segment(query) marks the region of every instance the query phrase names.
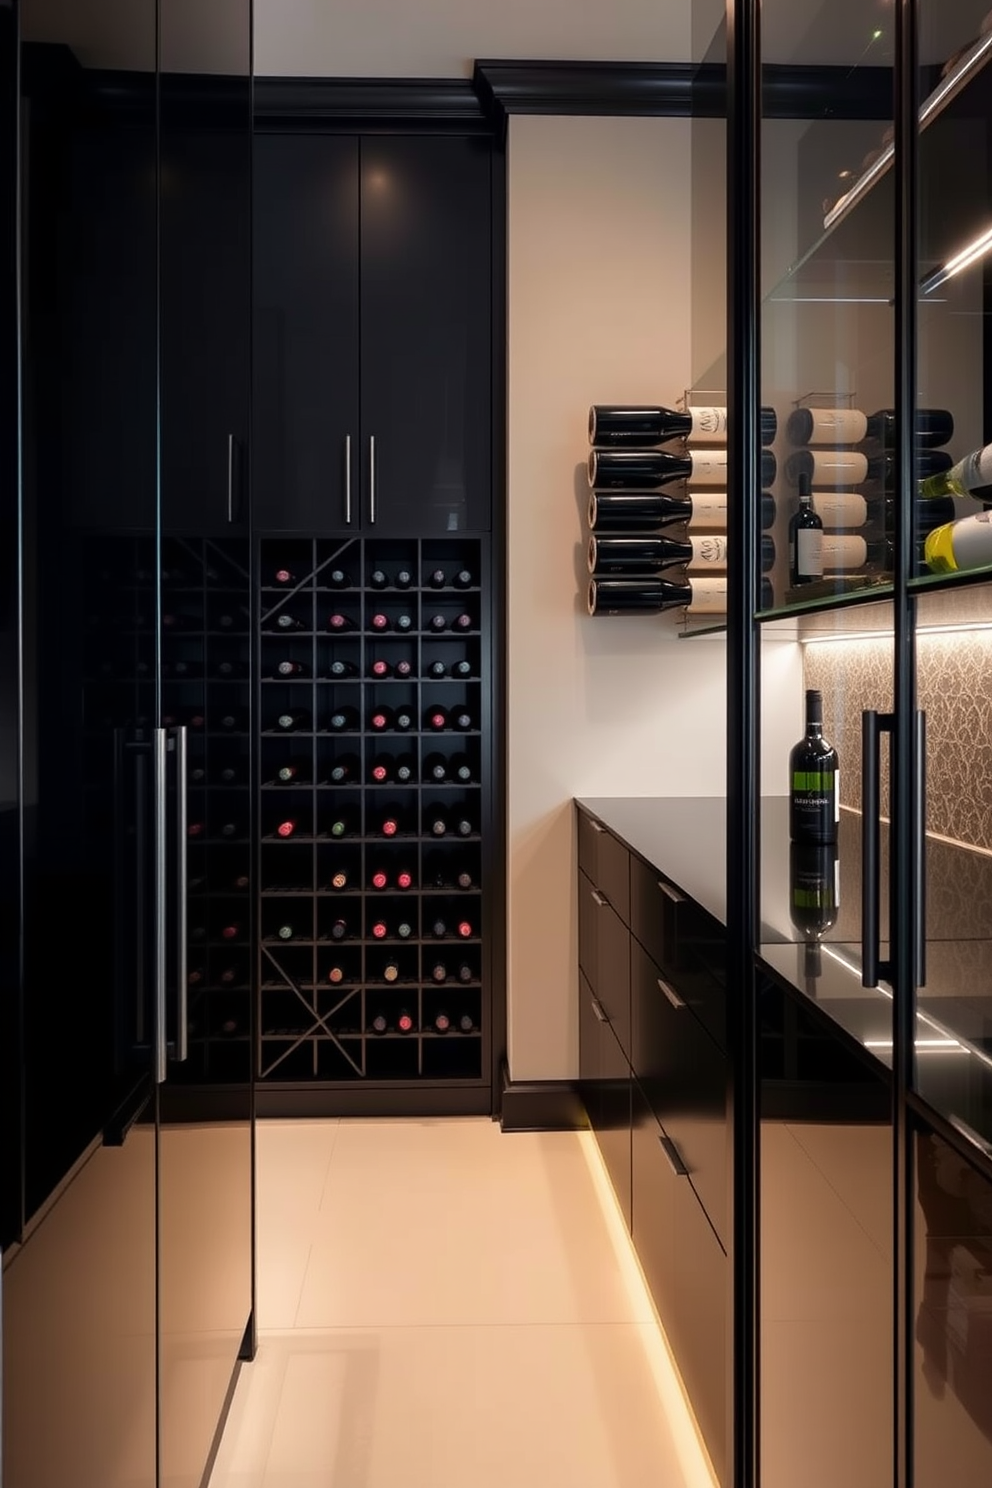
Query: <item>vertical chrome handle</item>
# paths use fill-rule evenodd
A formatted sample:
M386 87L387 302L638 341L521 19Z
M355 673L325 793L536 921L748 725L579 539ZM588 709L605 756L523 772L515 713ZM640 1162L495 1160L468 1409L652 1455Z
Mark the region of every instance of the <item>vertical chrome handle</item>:
M188 813L187 808L187 727L181 726L175 729L176 848L177 862L176 890L177 902L177 940L176 973L177 980L175 1060L183 1063L188 1057L188 1025L187 906L188 883L187 842Z
M880 740L883 732L890 732L893 726L893 715L866 709L862 715L862 986L875 987L880 979L891 974L891 963L880 960Z
M375 436L370 434L369 447L370 471L370 522L374 525L376 521L376 480L375 457Z
M228 433L227 465L227 519L229 524L233 524L234 520L234 455L235 437L233 433Z
M167 1071L166 985L167 967L166 918L167 911L166 850L166 797L167 731L162 727L153 730L153 797L154 910L155 920L153 931L154 957L154 1078L158 1085L165 1082Z
M345 466L345 524L350 526L352 521L351 463L351 437L349 433L345 438L344 454Z
M914 967L916 984L919 989L926 985L926 907L927 895L926 872L926 713L917 709L916 718L914 802L915 822L914 836L916 905L914 931Z

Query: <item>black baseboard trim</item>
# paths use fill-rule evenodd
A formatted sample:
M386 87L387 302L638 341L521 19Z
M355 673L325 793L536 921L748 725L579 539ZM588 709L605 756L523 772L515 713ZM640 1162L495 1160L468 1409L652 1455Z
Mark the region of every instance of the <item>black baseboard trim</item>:
M260 1119L271 1118L401 1117L422 1118L452 1116L492 1116L492 1093L489 1086L431 1087L404 1085L370 1088L355 1085L346 1087L270 1086L262 1084L256 1087L256 1114Z
M500 1121L503 1132L579 1130L588 1128L588 1120L575 1081L512 1081L504 1064Z
M254 112L256 128L273 129L400 127L408 128L453 129L459 132L490 132L492 128L470 79L293 78L259 77L254 80Z

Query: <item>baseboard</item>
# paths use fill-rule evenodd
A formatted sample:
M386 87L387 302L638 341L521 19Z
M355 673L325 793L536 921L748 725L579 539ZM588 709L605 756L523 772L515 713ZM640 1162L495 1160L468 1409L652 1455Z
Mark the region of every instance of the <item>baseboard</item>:
M356 1082L347 1086L295 1085L278 1086L261 1083L256 1088L256 1111L259 1118L295 1118L402 1117L425 1118L451 1116L488 1116L492 1114L492 1095L489 1085L416 1085L370 1086Z
M578 1130L589 1126L585 1111L575 1081L512 1081L504 1064L500 1121L503 1132Z

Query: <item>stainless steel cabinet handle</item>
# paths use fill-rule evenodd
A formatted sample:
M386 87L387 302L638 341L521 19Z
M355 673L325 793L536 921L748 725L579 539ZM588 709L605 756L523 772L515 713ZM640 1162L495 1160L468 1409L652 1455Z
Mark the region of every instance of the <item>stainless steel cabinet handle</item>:
M234 496L234 455L235 437L233 433L228 433L227 462L227 519L229 524L234 523L234 512L233 508Z
M376 479L375 456L375 436L370 434L369 445L370 473L370 522L374 525L376 521Z
M167 910L166 791L167 731L161 727L153 730L153 788L154 796L153 819L154 891L155 924L153 928L155 1009L154 1018L154 1078L158 1085L165 1082L167 1071L167 1027L166 974L167 970L166 917Z
M599 1022L605 1024L609 1022L608 1016L598 999L593 996L590 1000L594 1014Z
M605 830L602 824L594 820L590 820L590 825L593 831L597 833L602 834Z
M590 891L592 897L598 906L603 907L609 907L609 901L597 889L593 889Z
M345 466L345 525L351 525L352 519L351 468L351 434L345 436L345 450L344 454Z
M927 895L926 872L926 715L922 709L916 712L916 772L914 796L915 826L914 836L916 905L914 932L914 971L917 988L923 988L926 983L926 903Z
M177 946L176 969L177 983L175 1060L182 1063L188 1058L187 905L188 882L187 845L187 727L182 725L175 730L176 795L177 915Z
M689 1171L672 1139L666 1135L660 1135L659 1142L674 1175L681 1177L688 1176Z
M658 887L663 894L674 904L681 904L684 900L684 896L664 881L658 880Z
M673 1007L680 1010L686 1006L685 1002L671 986L660 977L656 979L658 987Z

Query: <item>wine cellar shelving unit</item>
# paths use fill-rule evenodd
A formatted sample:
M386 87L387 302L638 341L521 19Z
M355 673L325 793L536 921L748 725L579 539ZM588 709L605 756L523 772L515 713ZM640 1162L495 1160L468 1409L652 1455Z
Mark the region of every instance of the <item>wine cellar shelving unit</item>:
M259 1045L258 1074L262 1087L480 1087L489 1085L489 975L484 881L491 806L490 702L485 543L480 539L262 539L259 544L258 719Z

